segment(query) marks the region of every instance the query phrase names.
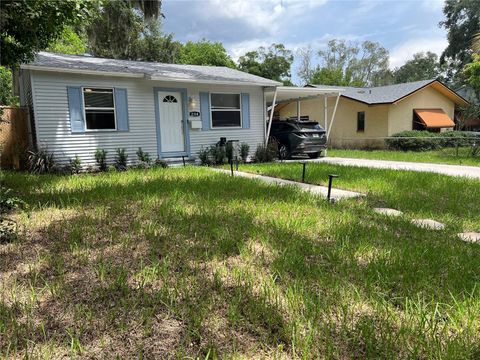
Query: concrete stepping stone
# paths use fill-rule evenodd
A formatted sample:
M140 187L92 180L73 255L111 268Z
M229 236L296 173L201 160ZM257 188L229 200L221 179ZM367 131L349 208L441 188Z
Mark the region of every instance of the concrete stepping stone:
M465 233L461 233L457 234L460 239L466 242L475 243L479 243L480 245L480 233L472 232L463 232Z
M389 208L374 208L373 210L377 213L382 215L396 217L403 215L403 212L400 211L395 209Z
M414 219L410 222L418 227L427 229L432 230L442 230L446 227L445 226L444 224L431 219Z

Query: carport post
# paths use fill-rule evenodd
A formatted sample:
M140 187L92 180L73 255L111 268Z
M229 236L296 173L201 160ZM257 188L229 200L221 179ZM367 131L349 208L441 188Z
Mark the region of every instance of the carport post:
M331 130L331 126L332 127L336 112L340 96L340 93L338 93L335 104L330 123L327 133L327 141L328 141Z
M297 99L297 121L300 121L300 99Z
M275 86L275 90L272 104L268 128L265 140L265 146L267 146L270 132L272 124L275 106L276 104L276 100L278 88L276 87Z
M324 95L324 126L325 130L327 133L327 141L328 139L328 119L327 121L328 115L328 110L327 108L328 104L328 100L326 95Z

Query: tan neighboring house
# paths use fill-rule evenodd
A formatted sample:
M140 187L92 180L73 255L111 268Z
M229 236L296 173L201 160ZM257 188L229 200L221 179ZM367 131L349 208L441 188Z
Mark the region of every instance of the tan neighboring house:
M386 86L365 88L349 87L333 87L343 90L329 135L329 144L334 147L359 148L380 148L384 146L384 138L405 130L427 130L436 132L454 129L455 110L457 106L465 106L469 102L438 80L426 80ZM301 117L308 116L309 120L317 121L324 127L326 113L328 122L331 117L335 106L336 98L327 98L325 110L325 98L313 98L299 102L293 101L277 105L275 115L281 119L296 117L298 112ZM306 85L310 87L329 88L324 85Z

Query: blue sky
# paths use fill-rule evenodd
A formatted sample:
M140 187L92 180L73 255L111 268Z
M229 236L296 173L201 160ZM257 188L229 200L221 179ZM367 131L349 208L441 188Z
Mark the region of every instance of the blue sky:
M356 42L366 40L377 41L390 51L390 67L393 68L401 65L415 53L421 51L431 51L440 54L447 44L445 30L439 27L438 23L443 19L441 0L361 0L355 1L337 0L163 0L163 11L166 17L163 21L163 32L175 33L175 38L181 41L198 40L202 38L222 42L231 56L235 59L247 51L276 42L284 44L296 54L299 48L310 45L315 52L325 46L328 40L335 38ZM299 64L294 63L292 69L293 80L297 81L296 71Z

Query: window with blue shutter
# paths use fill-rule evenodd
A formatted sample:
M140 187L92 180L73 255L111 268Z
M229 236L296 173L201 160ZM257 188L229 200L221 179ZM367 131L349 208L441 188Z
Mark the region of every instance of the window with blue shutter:
M250 113L249 94L247 93L242 93L241 95L242 115L242 128L247 129L251 128L250 127Z
M73 133L85 132L85 123L83 105L82 91L81 87L73 87L69 86L67 89L69 112L71 131Z
M117 127L117 131L128 131L129 129L128 108L127 89L119 88L115 88L114 94L115 96L115 108Z
M202 130L205 131L210 129L210 96L208 92L200 92L200 107L202 126Z

